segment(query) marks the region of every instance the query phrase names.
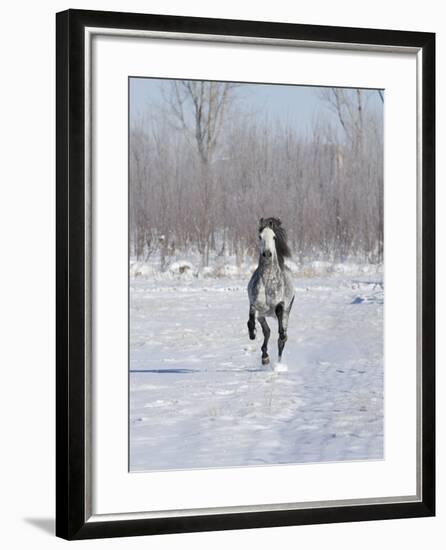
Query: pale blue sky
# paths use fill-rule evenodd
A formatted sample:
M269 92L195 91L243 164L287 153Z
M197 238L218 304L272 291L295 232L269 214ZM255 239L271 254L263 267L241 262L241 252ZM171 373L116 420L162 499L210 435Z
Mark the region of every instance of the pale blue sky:
M337 118L328 108L326 104L319 96L320 87L274 84L251 84L247 83L238 85L237 92L239 104L249 108L259 115L266 115L272 120L276 119L291 122L305 132L319 114L323 113L337 124ZM133 121L151 105L162 104L161 85L167 80L135 77L130 79L130 116ZM368 106L382 115L383 105L377 90L365 90L365 100Z

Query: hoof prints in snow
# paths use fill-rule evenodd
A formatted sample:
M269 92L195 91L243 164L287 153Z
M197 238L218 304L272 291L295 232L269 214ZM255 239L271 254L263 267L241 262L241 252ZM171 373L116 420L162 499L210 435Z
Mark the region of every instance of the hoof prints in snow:
M261 336L251 343L248 339L246 325L248 305L244 281L229 284L223 280L213 282L196 280L183 287L140 278L131 280L130 385L130 467L132 471L220 467L350 460L382 459L383 455L383 306L381 281L351 281L345 276L298 280L296 302L291 315L283 363L277 363L277 324L271 320L270 365L261 366ZM360 290L362 301L368 307L351 307Z

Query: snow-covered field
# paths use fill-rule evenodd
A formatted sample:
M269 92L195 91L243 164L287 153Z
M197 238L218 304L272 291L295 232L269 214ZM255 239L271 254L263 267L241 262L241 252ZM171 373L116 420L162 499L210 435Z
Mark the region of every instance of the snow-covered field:
M220 278L194 277L187 273L161 278L150 276L130 276L130 467L131 471L221 467L330 461L376 459L383 458L383 286L381 273L342 269L337 273L295 278L296 297L290 319L287 342L282 364L277 366L277 322L268 319L272 331L269 349L272 365L262 367L260 347L263 337L259 326L256 341L249 341L246 325L248 316L247 279L231 276Z

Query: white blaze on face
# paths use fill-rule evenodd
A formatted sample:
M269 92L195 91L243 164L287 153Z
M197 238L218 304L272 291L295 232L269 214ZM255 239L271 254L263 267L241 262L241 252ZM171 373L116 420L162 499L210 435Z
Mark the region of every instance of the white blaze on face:
M275 252L275 233L271 228L267 227L262 230L260 234L260 250L261 254L264 254L270 252L272 257Z

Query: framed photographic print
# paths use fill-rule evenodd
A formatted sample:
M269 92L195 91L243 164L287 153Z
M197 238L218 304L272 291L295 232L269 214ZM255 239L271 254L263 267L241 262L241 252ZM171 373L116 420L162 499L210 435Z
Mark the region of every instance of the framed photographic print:
M435 514L435 35L426 33L73 10L56 14L57 80L57 401L56 535L74 539L428 516Z

